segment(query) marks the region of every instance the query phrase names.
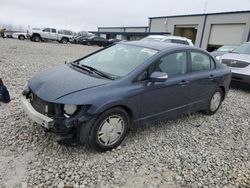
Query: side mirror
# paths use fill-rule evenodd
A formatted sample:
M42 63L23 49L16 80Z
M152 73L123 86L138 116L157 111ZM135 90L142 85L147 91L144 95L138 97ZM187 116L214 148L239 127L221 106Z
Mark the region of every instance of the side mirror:
M153 72L150 76L149 80L151 80L149 81L153 83L158 82L165 82L168 78L168 77L167 73L163 72Z

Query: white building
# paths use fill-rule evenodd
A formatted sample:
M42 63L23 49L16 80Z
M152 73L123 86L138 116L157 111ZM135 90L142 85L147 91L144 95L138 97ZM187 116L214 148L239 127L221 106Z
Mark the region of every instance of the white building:
M240 44L250 40L250 11L239 11L235 12L231 12L213 13L203 14L183 15L173 16L151 17L149 19L149 32L168 32L174 35L183 36L189 38L194 42L195 46L202 47L200 48L211 50L225 44Z

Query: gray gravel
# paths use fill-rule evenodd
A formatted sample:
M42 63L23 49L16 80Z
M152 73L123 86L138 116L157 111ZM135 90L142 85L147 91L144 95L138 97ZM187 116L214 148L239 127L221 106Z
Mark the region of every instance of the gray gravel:
M27 41L20 41L12 39L0 39L0 75L9 89L12 99L10 104L0 104L0 185L4 187L18 187L22 184L31 187L57 187L77 185L84 187L200 187L250 187L250 92L236 89L230 91L220 110L213 116L206 116L199 113L173 121L159 122L148 128L136 128L132 130L121 146L111 152L99 153L86 149L82 146L70 147L58 145L53 134L44 132L42 128L30 120L21 108L19 98L23 86L26 80L39 71L80 57L99 48L79 45L48 43L34 43Z

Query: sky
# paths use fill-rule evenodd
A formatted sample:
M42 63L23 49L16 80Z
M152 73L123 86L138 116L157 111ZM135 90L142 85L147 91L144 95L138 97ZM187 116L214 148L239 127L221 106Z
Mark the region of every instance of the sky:
M59 29L69 29L75 31L81 31L85 30L92 31L96 31L99 26L148 26L148 17L189 14L219 12L231 11L250 10L250 0L121 0L43 0L0 0L0 26L4 24L11 24L20 27L28 28L28 26L33 27L53 27Z

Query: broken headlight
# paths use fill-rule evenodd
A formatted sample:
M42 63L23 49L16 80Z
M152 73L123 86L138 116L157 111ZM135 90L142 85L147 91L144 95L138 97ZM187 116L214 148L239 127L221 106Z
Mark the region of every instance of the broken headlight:
M77 105L71 105L65 104L64 107L64 113L68 115L73 115L77 110Z

